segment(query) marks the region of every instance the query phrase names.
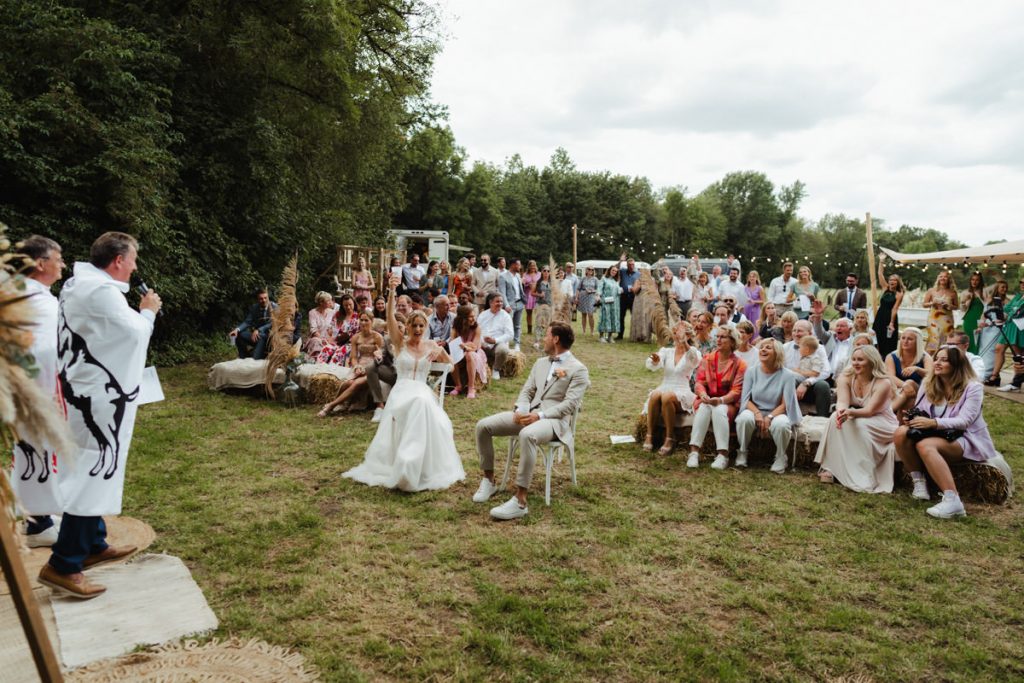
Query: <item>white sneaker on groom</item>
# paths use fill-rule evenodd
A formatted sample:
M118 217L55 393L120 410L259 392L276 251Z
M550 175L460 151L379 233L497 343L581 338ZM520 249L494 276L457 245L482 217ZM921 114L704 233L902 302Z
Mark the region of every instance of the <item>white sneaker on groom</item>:
M510 520L520 518L526 516L528 512L528 507L520 504L517 497L514 494L507 502L490 510L490 515L494 518L500 520Z
M472 498L473 502L478 503L482 503L488 501L497 490L497 486L490 480L485 477L482 478L478 489Z

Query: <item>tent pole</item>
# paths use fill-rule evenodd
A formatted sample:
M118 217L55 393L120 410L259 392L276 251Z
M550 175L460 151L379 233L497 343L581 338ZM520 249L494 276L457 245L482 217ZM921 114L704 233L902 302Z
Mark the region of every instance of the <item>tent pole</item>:
M873 246L872 221L870 212L866 212L866 228L867 258L871 288L872 310L872 320L877 312L878 306L877 285L878 287Z

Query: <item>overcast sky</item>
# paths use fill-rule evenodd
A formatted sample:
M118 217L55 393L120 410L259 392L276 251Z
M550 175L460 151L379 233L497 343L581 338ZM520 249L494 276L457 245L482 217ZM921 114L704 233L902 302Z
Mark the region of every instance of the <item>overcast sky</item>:
M455 138L473 160L499 163L518 152L528 165L545 166L556 148L565 147L580 169L647 176L656 188L682 184L692 195L732 170L764 171L777 186L801 179L808 188L801 214L814 220L831 211L862 217L867 210L893 228L903 223L939 229L970 245L1024 237L1024 2L880 2L600 0L440 0L448 36L436 64L431 97L448 107Z

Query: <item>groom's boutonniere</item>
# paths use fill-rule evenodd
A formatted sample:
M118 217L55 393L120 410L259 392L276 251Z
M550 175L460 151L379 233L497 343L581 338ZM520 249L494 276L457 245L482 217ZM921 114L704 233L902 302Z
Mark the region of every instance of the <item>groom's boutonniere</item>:
M566 370L561 368L559 368L554 370L554 374L558 379L564 378L567 374Z

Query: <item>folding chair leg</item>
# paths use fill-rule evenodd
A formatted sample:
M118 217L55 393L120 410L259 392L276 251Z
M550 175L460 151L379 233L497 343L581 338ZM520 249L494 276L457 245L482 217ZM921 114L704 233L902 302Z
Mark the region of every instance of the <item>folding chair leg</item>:
M545 454L546 481L545 482L545 502L546 506L550 506L551 492L551 486L552 470L554 458L554 448L548 447Z
M571 470L571 481L574 486L577 486L576 468L574 454L571 450L569 453L569 458Z
M510 437L503 477L498 488L500 490L504 490L509 480L512 461L514 457L515 451L518 445L518 438L517 436Z

